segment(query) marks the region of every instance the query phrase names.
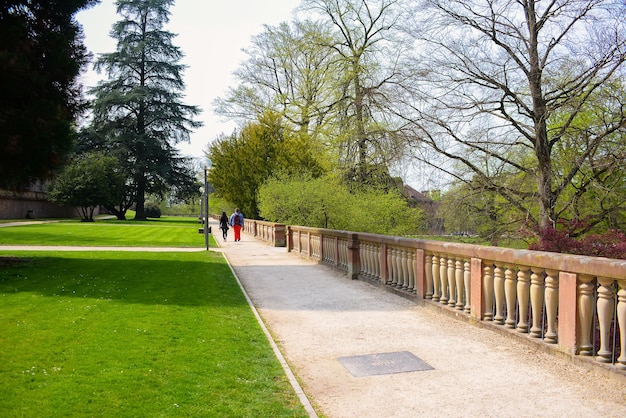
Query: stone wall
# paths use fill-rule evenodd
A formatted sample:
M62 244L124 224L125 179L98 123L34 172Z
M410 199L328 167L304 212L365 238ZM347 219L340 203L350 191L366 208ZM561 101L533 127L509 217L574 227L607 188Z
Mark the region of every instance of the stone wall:
M19 191L17 192L0 190L0 219L48 218L70 218L79 216L78 212L72 207L57 205L47 200L47 193L35 190Z

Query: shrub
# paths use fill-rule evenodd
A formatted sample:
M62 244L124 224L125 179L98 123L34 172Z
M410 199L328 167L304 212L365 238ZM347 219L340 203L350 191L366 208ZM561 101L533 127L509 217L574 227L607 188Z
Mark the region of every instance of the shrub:
M539 232L539 238L538 242L529 246L529 249L581 255L594 256L622 259L626 259L626 235L623 231L609 230L601 234L590 234L577 239L570 236L569 232L564 230L558 230L553 227L549 227Z
M156 203L150 202L146 202L144 206L144 208L145 214L147 218L160 218L161 216L161 211L159 207Z

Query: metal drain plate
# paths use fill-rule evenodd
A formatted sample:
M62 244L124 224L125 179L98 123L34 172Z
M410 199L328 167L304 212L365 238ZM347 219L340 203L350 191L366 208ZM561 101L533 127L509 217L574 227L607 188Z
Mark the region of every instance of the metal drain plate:
M408 351L395 352L343 357L337 359L354 377L359 377L410 372L417 371L432 370L432 367Z

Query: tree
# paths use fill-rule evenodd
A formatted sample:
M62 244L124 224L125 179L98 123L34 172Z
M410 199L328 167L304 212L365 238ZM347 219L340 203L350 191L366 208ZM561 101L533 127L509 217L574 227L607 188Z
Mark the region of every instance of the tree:
M601 167L603 161L612 161L624 170L624 160L607 159L611 154L618 155L623 152L616 145L623 136L626 123L626 97L620 94L600 95L604 86L616 83L623 89L626 10L622 5L610 0L536 2L504 0L424 0L415 11L415 24L409 32L417 52L406 64L405 78L399 81L404 90L404 98L394 112L409 123L414 149L427 148L446 158L447 162L424 159L426 163L467 184L472 183L497 194L523 215L537 231L553 225L577 201L564 197L576 195L574 179L584 177L582 168L585 161L591 167ZM610 207L601 208L604 214L625 208L623 199L602 201ZM534 178L534 189L519 188L511 177ZM570 156L566 164L555 163L559 154Z
M403 7L399 0L314 0L303 3L304 9L315 13L333 29L333 40L323 46L334 55L341 68L335 88L339 96L336 101L337 134L340 159L347 172L354 172L353 180L357 183L363 184L371 183L369 168L379 166L381 162L386 166L397 156L396 152L401 143L397 141L396 131L385 117L384 107L389 99L385 94L385 88L390 82L397 71L398 56L403 52L403 45L395 42L394 34L398 29Z
M305 172L317 177L322 173L322 168L307 141L307 137L302 137L284 129L281 117L268 111L258 122L245 125L239 133L234 133L229 137L223 137L212 143L208 151L208 156L212 162L212 168L209 172L208 179L218 195L238 206L247 218L258 218L257 195L259 187L273 174L281 173L292 174Z
M269 109L283 116L285 128L310 137L331 157L327 168L342 170L347 181L357 184L376 184L382 166L388 174L388 167L402 154L398 152L404 141L400 141L392 122L387 119L382 104L387 102L386 88L396 70L397 57L404 48L393 39L403 10L399 0L317 0L304 2L301 11L307 14L307 19L265 28L264 32L254 37L252 47L246 51L249 57L235 73L240 85L230 91L226 98L216 101L218 113L240 120L250 121Z
M83 221L92 221L95 208L99 206L112 207L117 203L124 192L125 177L121 170L116 158L96 153L77 155L54 179L51 183L48 190L49 198L54 202L79 207L81 211L81 217Z
M341 70L331 53L319 45L331 43L329 31L321 24L305 20L291 24L284 22L275 27L265 26L264 31L252 38L252 46L245 51L249 58L234 72L239 85L230 89L226 97L217 99L215 103L217 113L240 121L253 122L269 111L283 116L285 128L291 129L302 136L309 136L317 141L324 142L324 131L332 117L332 112L337 98L334 77Z
M35 180L48 178L54 170L64 163L66 155L72 148L74 121L83 108L80 87L75 83L81 67L86 64L89 56L82 42L81 28L73 18L75 13L96 3L96 0L6 0L0 6L0 187L17 187L26 185Z
M162 193L171 186L196 183L191 173L188 169L190 161L180 156L174 145L181 141L188 141L190 131L202 125L192 118L200 113L199 108L181 103L184 86L182 75L184 68L179 62L183 55L180 49L171 43L175 35L162 29L169 20L169 9L174 0L117 0L117 11L123 18L114 25L111 35L118 41L117 51L99 56L95 65L98 71L107 70L108 80L100 82L91 91L96 97L93 107L92 129L101 140L102 146L118 158L123 165L129 178L127 196L120 209L123 218L129 201L136 203L136 219L145 219L144 204L147 193Z

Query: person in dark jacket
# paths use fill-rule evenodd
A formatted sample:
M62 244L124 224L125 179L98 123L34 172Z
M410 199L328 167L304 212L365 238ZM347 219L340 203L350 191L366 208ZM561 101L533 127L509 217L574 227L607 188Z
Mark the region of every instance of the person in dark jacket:
M222 212L219 223L219 228L222 230L224 242L227 238L229 227L229 219L225 212Z

